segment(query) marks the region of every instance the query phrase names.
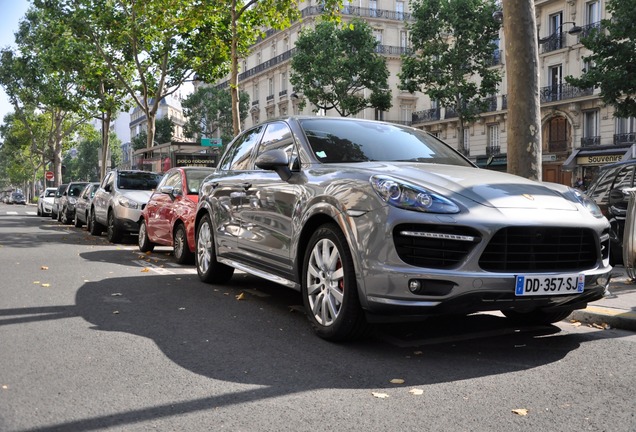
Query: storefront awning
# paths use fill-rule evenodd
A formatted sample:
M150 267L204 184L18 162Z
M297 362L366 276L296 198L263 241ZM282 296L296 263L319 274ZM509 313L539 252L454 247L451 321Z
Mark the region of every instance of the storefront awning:
M636 155L636 149L632 150L632 147L622 147L586 148L574 150L562 165L562 170L566 171L570 171L578 166L585 165L604 165L610 163L619 162L629 155L633 154Z

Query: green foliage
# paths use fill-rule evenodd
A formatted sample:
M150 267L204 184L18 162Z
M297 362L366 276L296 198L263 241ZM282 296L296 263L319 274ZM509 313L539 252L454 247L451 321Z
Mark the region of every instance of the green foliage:
M223 143L229 142L233 136L231 95L228 89L221 89L210 86L200 87L200 88L182 101L182 105L187 122L184 128L186 136L190 138L214 137L218 130L222 139ZM240 118L242 122L248 114L250 96L244 91L240 91Z
M413 53L403 56L402 70L399 75L401 81L400 88L411 92L420 91L429 95L431 99L457 112L461 124L475 120L479 112L485 108L486 104L485 98L495 93L500 79L500 73L491 67L493 56L498 47L493 41L498 39L499 24L491 16L497 8L494 0L416 0L411 4L415 21L410 27L410 34Z
M174 124L169 117L164 117L155 121L155 145L160 144L170 143L172 141L174 134Z
M130 140L133 148L133 150L139 150L147 147L147 135L146 131L142 131Z
M348 116L370 107L380 110L388 110L391 106L391 92L388 88L388 71L385 59L376 52L377 42L372 33L372 29L365 21L354 20L349 24L342 26L330 21L323 21L317 24L315 29L302 32L296 44L296 53L292 59L292 71L290 79L295 91L303 94L304 98L320 109L328 110L334 109L342 116ZM303 99L302 106L306 103Z
M591 55L584 57L585 62L589 62L589 68L580 78L566 77L567 82L580 88L589 88L596 87L600 88L600 96L604 103L615 107L617 117L636 117L636 25L636 9L633 2L624 0L609 0L606 6L613 18L601 21L600 28L592 29L589 34L581 38L582 45L592 51Z

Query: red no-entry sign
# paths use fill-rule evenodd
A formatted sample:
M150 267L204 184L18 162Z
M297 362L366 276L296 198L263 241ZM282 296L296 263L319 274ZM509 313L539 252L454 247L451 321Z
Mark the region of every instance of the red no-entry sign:
M54 173L52 171L48 171L45 173L45 177L47 181L52 181L54 178Z

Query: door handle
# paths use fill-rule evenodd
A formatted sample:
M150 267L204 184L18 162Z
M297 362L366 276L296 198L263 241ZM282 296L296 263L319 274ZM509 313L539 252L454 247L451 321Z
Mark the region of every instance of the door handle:
M253 184L245 182L247 183L245 183L241 184L241 187L245 190L251 189L252 185Z

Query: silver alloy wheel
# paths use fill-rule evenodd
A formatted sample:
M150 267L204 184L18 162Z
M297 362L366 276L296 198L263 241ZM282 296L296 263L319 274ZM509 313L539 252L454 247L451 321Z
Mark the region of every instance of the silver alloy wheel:
M138 245L140 249L143 249L145 246L147 234L146 231L146 225L143 221L140 225L138 236Z
M307 297L310 308L316 321L323 326L329 326L333 324L341 311L344 295L344 272L340 252L334 243L328 239L322 239L315 244L311 252L306 278L307 286Z
M175 258L180 259L186 252L185 250L187 242L185 236L185 231L177 228L173 241L173 246Z
M197 252L197 265L199 272L203 274L207 273L211 260L211 235L209 222L205 218L198 230L196 254Z

